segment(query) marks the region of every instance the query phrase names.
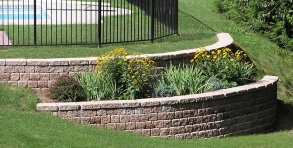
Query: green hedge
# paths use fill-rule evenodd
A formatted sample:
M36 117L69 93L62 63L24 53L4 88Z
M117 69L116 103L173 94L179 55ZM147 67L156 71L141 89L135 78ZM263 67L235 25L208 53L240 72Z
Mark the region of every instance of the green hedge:
M216 7L217 12L225 14L228 18L233 20L242 25L246 27L245 31L254 30L252 31L258 32L262 34L266 37L275 42L282 47L293 51L293 0L232 0L234 1L228 0L215 0L214 3Z

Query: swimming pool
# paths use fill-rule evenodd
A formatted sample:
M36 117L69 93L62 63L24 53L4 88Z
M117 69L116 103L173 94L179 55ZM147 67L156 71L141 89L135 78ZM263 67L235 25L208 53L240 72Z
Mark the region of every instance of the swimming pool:
M33 5L15 4L0 4L0 20L21 20L30 19L34 19L34 7ZM49 17L44 9L41 8L43 7L37 6L36 15L36 19L49 19Z

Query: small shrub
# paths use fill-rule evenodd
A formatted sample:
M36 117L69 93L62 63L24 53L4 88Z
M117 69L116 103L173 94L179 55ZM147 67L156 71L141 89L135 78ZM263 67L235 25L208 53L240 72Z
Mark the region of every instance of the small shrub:
M175 95L173 87L165 82L164 78L160 79L162 80L158 80L158 83L153 86L154 91L153 96L153 97L157 98L164 97L171 97Z
M82 88L79 84L73 77L63 76L56 81L50 89L49 91L50 93L50 98L52 99L56 99L59 101L79 101L84 99L85 98L85 94Z
M214 76L212 76L209 80L209 81L211 84L211 89L209 90L213 91L223 89L228 88L226 85L226 83L221 81L221 80Z

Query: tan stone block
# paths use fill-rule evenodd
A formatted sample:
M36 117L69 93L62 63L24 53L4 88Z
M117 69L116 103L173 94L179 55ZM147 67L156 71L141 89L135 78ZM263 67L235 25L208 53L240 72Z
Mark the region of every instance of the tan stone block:
M47 72L52 73L59 73L64 72L64 71L62 66L50 66L49 69L49 71Z
M169 128L170 130L169 134L171 135L175 135L179 133L179 127L171 127Z
M10 78L11 81L18 81L20 78L20 74L18 73L11 73Z
M183 116L183 111L176 111L175 114L175 118L178 119L182 118Z
M77 111L67 111L67 116L70 117L78 117L78 115Z
M146 123L144 122L136 122L136 129L145 129L146 127Z
M50 80L50 74L48 73L40 73L40 75L39 76L41 81L46 81Z
M24 66L16 66L14 67L15 71L13 72L20 73L24 73L25 71L25 70Z
M157 121L153 121L153 123L156 129L157 128L164 128L165 127L164 124L164 120L159 120Z
M133 115L129 115L129 121L132 122L139 122L140 120L138 116L140 115L136 114L131 114Z
M164 127L168 128L172 126L172 120L164 120Z
M181 118L180 121L181 124L179 125L184 126L188 124L188 118Z
M167 120L170 120L175 119L175 113L173 112L167 112L166 117Z
M198 109L198 114L199 116L203 116L206 115L206 110L204 109Z
M148 121L149 118L147 114L140 114L137 116L137 120L135 121L138 121L143 122Z
M180 119L173 119L172 122L172 127L176 127L181 125Z
M28 87L34 88L38 88L38 82L36 81L27 81L28 85Z
M111 115L111 123L119 123L120 121L120 116L118 115Z
M107 116L101 116L101 124L105 124L110 123L111 120L110 115L105 115Z
M69 61L67 59L63 59L61 58L59 59L50 59L48 60L48 64L53 66L62 65L64 66L69 65Z
M125 123L126 125L126 130L132 130L136 129L135 126L136 128L136 123L134 122L129 122ZM141 129L142 129L142 128L141 127Z
M117 126L116 129L119 130L126 130L126 123L117 123L116 126Z
M28 81L30 78L30 74L28 73L20 73L20 80L23 81Z
M48 64L48 60L46 59L27 59L27 65L35 66L36 65L47 66Z
M158 120L166 120L167 117L167 113L165 112L160 112L162 113L158 113Z
M35 66L35 70L33 70L37 73L48 73L49 71L49 67L47 66Z
M100 116L105 116L106 114L106 110L104 109L98 109L97 111L97 115Z
M15 71L15 66L5 66L4 71L6 73L14 73Z
M117 127L117 123L109 123L106 125L108 129L116 129Z
M101 117L99 116L92 116L90 120L91 124L100 124L101 122Z
M24 69L24 73L34 73L35 71L35 66L25 66Z
M0 73L4 73L5 71L5 66L0 66Z
M27 63L26 59L6 59L6 65L11 66L9 65L13 66L26 65Z
M30 73L30 77L29 80L37 81L40 80L40 73Z
M155 125L151 122L153 121L147 121L146 123L145 121L146 127L146 129L150 129L155 128Z
M130 116L128 115L120 115L120 122L125 123L125 122L129 122L130 120Z
M73 72L73 66L63 66L63 71L67 73L72 72Z
M150 114L149 115L149 121L154 121L158 120L158 114L156 113L152 113Z
M49 79L52 80L58 80L56 79L60 78L59 73L49 73Z
M145 135L150 136L151 134L151 129L142 129L142 135Z
M40 111L49 111L53 112L58 111L58 106L56 104L52 103L38 103L36 107L37 110Z
M0 81L9 81L10 79L10 73L0 73Z
M41 88L48 88L49 84L48 86L48 81L38 81L38 87Z
M151 136L159 136L160 134L160 129L158 128L154 128L152 129L151 130Z
M79 112L79 116L82 117L92 117L97 115L97 112L94 110L80 110ZM80 109L78 108L79 106L79 104L76 104L75 108L76 106L76 109Z
M6 60L4 59L0 59L0 65L2 66L6 65Z
M27 81L18 81L18 86L21 86L26 87L28 85Z
M202 130L202 128L201 124L194 124L193 127L193 131L197 132Z
M169 135L170 129L168 128L161 128L160 131L160 136L165 136Z
M69 63L69 65L88 65L89 63L90 62L86 59L78 58L70 58L72 59L67 59Z

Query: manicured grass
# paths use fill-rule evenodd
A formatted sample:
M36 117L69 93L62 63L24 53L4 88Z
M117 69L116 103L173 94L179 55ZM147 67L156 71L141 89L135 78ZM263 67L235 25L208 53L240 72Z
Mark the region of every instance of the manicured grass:
M34 107L36 100L35 94L29 88L14 87L4 84L0 84L0 147L98 147L154 147L158 148L162 147L213 147L218 148L225 147L277 147L292 147L293 143L292 125L292 121L289 115L283 113L290 113L291 110L282 113L283 120L279 120L278 124L283 124L284 119L286 122L286 128L280 128L286 130L267 134L232 137L220 139L197 140L195 139L183 140L156 138L141 136L131 133L110 130L82 125L55 117L45 113L35 112ZM146 53L151 50L163 48L169 51L178 48L199 47L204 45L194 44L193 43L206 42L195 34L197 28L191 27L196 24L191 23L197 19L218 32L227 32L231 34L235 41L248 55L256 65L260 72L259 77L266 75L276 75L280 77L278 89L278 98L284 102L289 103L293 103L291 94L293 93L292 79L293 73L290 68L293 63L290 53L283 52L284 50L279 48L274 44L254 33L241 31L244 30L236 24L226 19L222 16L212 11L212 1L200 0L179 0L180 18L184 20L188 29L181 31L183 35L181 36L173 36L166 41L158 41L153 44L145 43L122 44L108 45L104 48L98 49L94 47L90 48L74 47L67 49L69 47L55 47L51 48L43 47L35 49L18 48L0 49L0 56L15 57L23 57L20 55L28 52L27 57L33 57L37 58L35 52L45 55L51 53L50 57L59 57L68 52L74 52L75 54L69 53L69 57L73 55L78 56L96 56L97 52L104 52L117 46L118 47L124 46L128 49L142 51ZM180 40L182 36L187 36L189 40ZM203 29L197 33L205 34ZM92 54L84 53L86 49ZM283 109L283 106L278 109Z

